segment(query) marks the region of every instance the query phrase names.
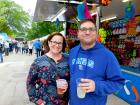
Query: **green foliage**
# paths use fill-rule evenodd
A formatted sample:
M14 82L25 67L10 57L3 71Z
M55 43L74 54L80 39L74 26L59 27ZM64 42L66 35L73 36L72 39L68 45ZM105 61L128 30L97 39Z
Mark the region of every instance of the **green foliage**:
M32 26L29 30L28 28L28 32L27 39L32 40L33 39L42 37L47 35L53 32L59 31L59 32L63 30L63 24L61 23L60 22L58 28L55 22L41 21L43 22L34 22L33 21Z
M26 37L28 40L32 40L33 39L42 37L56 31L62 31L63 29L63 24L59 22L56 26L56 22L33 22L31 28L29 28L30 17L28 13L24 11L22 7L18 5L13 1L9 0L0 0L0 32L4 32L11 36L13 36L13 37L26 35Z
M4 32L8 34L8 35L12 35L15 36L17 34L23 32L21 33L25 33L27 29L28 26L29 28L29 25L30 17L28 13L23 10L21 6L17 5L14 1L8 0L0 0L0 32Z

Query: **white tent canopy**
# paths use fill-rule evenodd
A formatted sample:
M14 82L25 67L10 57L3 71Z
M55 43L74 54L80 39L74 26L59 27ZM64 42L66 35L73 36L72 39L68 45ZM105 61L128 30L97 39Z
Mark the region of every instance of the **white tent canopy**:
M38 39L41 41L43 41L47 39L49 35L45 35L47 36L44 36ZM59 32L63 35L65 35L64 31Z
M6 33L0 33L0 40L3 41L9 41L10 39Z

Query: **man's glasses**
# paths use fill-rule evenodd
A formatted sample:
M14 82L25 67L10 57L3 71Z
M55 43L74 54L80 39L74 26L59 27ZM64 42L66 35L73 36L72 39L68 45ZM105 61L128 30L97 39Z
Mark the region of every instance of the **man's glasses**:
M96 28L91 27L91 28L82 27L78 29L81 31L86 32L88 30L91 32L96 31Z
M50 41L53 45L57 45L62 46L63 43L61 42L54 41Z

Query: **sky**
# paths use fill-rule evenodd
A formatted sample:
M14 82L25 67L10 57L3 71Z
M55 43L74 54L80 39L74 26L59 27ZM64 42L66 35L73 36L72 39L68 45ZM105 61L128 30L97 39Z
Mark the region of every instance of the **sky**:
M29 14L33 16L34 14L36 3L37 0L13 0L11 1L16 1L14 2L22 6L25 11L29 12Z

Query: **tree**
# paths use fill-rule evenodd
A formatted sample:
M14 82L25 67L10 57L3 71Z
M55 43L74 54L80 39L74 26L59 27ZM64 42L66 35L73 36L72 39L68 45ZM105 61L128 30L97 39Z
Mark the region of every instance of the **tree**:
M58 25L56 22L52 22L46 21L48 22L45 21L41 21L43 22L34 22L33 21L32 26L28 31L27 39L32 40L33 39L42 37L51 33L54 32L58 31L59 32L63 30L63 24L59 22Z
M8 0L0 0L0 32L4 32L8 34L9 35L18 35L20 33L25 33L28 27L29 27L30 17L28 13L23 10L21 6L17 5L14 1Z

